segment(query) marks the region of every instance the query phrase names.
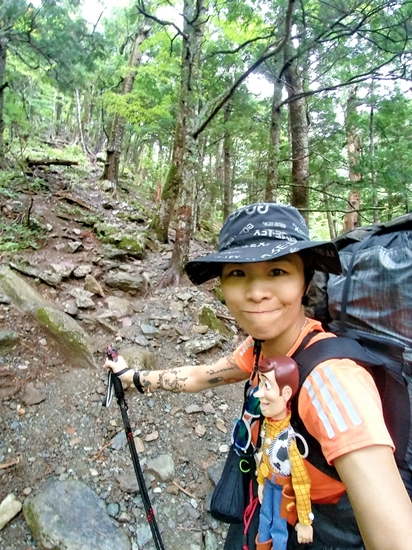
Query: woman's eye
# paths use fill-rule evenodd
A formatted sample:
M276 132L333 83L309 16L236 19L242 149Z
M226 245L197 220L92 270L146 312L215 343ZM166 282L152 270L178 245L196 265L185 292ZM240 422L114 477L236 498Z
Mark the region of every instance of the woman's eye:
M272 388L271 384L267 381L266 381L264 385L265 385L266 390L271 390Z
M231 271L230 271L228 275L230 276L237 277L243 277L245 275L243 271L239 269L235 269Z
M279 268L276 268L272 269L271 272L270 272L272 276L279 276L285 273L285 271Z

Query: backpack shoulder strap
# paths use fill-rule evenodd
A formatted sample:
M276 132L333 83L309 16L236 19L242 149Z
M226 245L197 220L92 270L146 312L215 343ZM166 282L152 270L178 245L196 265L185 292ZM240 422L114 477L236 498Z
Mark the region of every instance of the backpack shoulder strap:
M298 363L300 376L299 389L292 401L292 424L296 432L302 435L308 444L309 452L307 459L313 466L333 479L340 480L339 476L335 468L327 463L321 449L320 443L309 433L300 417L298 413L298 401L301 388L305 380L317 365L330 359L351 359L361 366L368 367L376 366L376 360L373 360L359 343L349 338L337 337L324 338L308 345L312 339L320 331L313 331L306 336L299 347L291 357Z
M293 359L299 364L300 380L301 386L307 377L317 365L330 359L349 359L354 361L360 365L367 368L376 366L377 362L357 341L350 338L336 337L325 338L312 343L306 347L315 334L320 333L316 331L308 335L293 355Z

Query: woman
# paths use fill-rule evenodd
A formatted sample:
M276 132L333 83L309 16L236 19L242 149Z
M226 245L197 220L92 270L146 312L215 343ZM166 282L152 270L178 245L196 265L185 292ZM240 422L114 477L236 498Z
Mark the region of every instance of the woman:
M186 272L193 283L200 284L215 277L220 277L222 289L228 309L245 332L250 335L235 351L232 356L223 358L211 365L189 366L157 371L133 372L120 357L117 363L107 361L105 366L121 374L122 379L135 385L139 391L161 389L179 392L196 392L226 384L247 380L251 375L254 364L253 355L254 341L262 341L261 352L264 358L275 356L291 356L310 332L318 331L310 342L333 335L323 332L320 323L305 317L302 301L314 270L340 274L339 258L333 242L311 242L304 219L294 207L268 203L260 203L241 208L228 217L221 231L218 252L193 260L186 265ZM320 443L327 461L336 468L342 482L333 480L306 463L311 480L311 497L314 504L314 540L309 548L319 550L367 549L372 550L408 550L412 545L412 506L397 469L393 456L393 444L383 420L380 398L374 382L365 369L347 359L327 361L328 382L325 376L325 364L318 365L308 378L299 395L299 413L307 429ZM361 536L358 532L347 498L352 505ZM335 403L324 402L325 390ZM294 547L295 541L291 535L288 548ZM321 388L318 378L330 386Z

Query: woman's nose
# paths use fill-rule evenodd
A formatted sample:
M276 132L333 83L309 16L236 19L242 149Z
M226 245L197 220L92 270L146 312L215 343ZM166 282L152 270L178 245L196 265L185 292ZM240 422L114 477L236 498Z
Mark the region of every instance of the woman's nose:
M269 298L271 295L270 289L269 289L267 284L257 277L248 281L246 292L246 298L255 301L261 301L262 299Z

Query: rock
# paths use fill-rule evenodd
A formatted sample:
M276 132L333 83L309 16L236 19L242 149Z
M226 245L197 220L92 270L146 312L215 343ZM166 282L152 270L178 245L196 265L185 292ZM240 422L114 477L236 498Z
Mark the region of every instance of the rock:
M208 330L208 326L206 325L194 325L192 328L193 331L199 334L206 334Z
M215 410L213 406L210 403L206 403L202 405L202 409L205 414L215 414L216 411Z
M138 526L136 533L136 537L137 547L138 549L145 548L148 543L152 540L152 535L151 530L148 524L144 522L144 524Z
M135 235L125 235L121 236L120 240L117 244L118 248L126 251L131 256L137 259L143 259L145 256L146 240L143 234L137 234Z
M47 330L58 347L58 350L66 353L68 359L74 366L95 366L92 354L94 350L95 345L89 336L75 320L58 308L54 304L43 299L38 292L10 269L6 267L0 270L0 287L4 293L8 296L17 307L34 318L43 328Z
M144 347L148 346L149 345L149 341L142 335L137 335L135 338L135 342L140 345Z
M217 418L215 422L216 428L220 431L224 433L227 433L227 429L225 424L223 420L221 418Z
M120 507L118 503L110 503L107 507L107 511L108 515L112 517L116 517L118 514L120 510Z
M118 318L125 317L133 314L133 304L127 299L122 298L115 296L108 296L105 301L109 310L114 313L115 313Z
M66 243L65 250L66 252L74 254L82 246L82 242L80 241L69 241Z
M169 305L169 309L171 313L172 318L178 318L182 316L184 308L183 302L171 301Z
M6 524L20 512L22 508L22 503L16 498L14 494L10 493L0 504L0 531L4 528Z
M136 436L135 435L134 440L136 450L138 454L139 455L145 451L145 448L143 440L140 437Z
M190 404L192 405L188 405L185 409L185 412L188 414L193 414L202 412L202 407L196 404Z
M144 441L149 442L157 440L159 436L159 432L155 430L154 431L145 436Z
M205 532L205 536L204 543L205 543L204 550L217 550L218 548L218 542L216 536L212 531L208 530Z
M216 334L206 337L201 339L192 340L185 342L184 347L185 351L187 355L200 353L201 352L211 349L221 341L220 335Z
M64 302L62 305L64 312L73 317L75 317L78 313L78 308L76 304L75 300L71 300Z
M73 276L77 278L82 278L87 277L85 276L91 273L92 267L91 265L79 265L73 272Z
M58 275L62 278L67 278L71 276L75 267L73 264L66 262L61 262L63 263L56 264L54 263L50 265L51 269Z
M105 192L113 192L115 188L113 182L112 182L109 180L101 180L99 183L100 188Z
M181 301L186 302L192 299L193 298L192 294L188 292L183 292L185 293L180 293L176 294L176 297L181 300Z
M210 479L216 486L220 479L221 478L225 463L225 460L219 460L207 468L207 472Z
M25 388L25 390L22 399L25 405L29 405L27 406L38 404L46 399L45 395L35 387L33 383L28 383Z
M83 309L94 308L95 305L92 299L93 294L90 292L81 288L75 287L70 290L70 295L75 298L76 304L79 309Z
M127 443L126 436L125 432L120 432L114 437L111 446L114 450L119 450L125 447Z
M144 279L140 275L136 274L134 275L120 271L114 272L114 271L105 275L103 279L106 284L111 287L126 291L137 291L145 289L146 283Z
M102 297L106 296L105 295L103 289L99 282L90 274L86 274L85 278L84 287L85 290Z
M60 274L48 272L49 271L42 271L36 268L23 264L13 262L9 262L10 267L26 275L39 279L47 284L51 286L56 286L61 283L62 277Z
M163 534L164 546L169 550L203 550L204 546L203 547L202 532L200 531L193 531L189 529L188 531L177 529L173 530L169 530Z
M130 471L130 473L126 474L115 474L115 478L118 483L123 491L129 494L136 494L140 492L140 489L134 471Z
M156 365L155 358L154 354L148 351L137 346L130 346L119 349L119 353L124 357L129 367L134 369L143 370L156 370Z
M39 547L44 548L58 548L62 550L108 550L130 550L131 546L128 538L124 532L118 529L115 521L108 516L104 503L89 487L80 481L70 480L62 481L50 479L41 488L39 492L35 497L26 499L23 508L24 516Z
M203 437L206 433L207 430L205 426L201 424L197 424L195 428L195 429L196 434L200 437Z
M18 342L19 341L19 337L17 333L13 331L7 330L9 331L0 331L0 350L4 352L6 351L10 351Z
M158 336L159 334L159 330L154 326L149 324L143 323L142 322L141 327L142 333L146 336L152 336L150 337Z
M172 457L168 454L164 454L156 457L147 461L147 472L153 474L158 481L166 482L167 481L172 481L175 476L175 465Z
M226 326L220 319L218 319L214 311L209 307L203 307L199 316L199 321L203 324L207 326L211 329L231 338L233 337L233 332L229 329Z

